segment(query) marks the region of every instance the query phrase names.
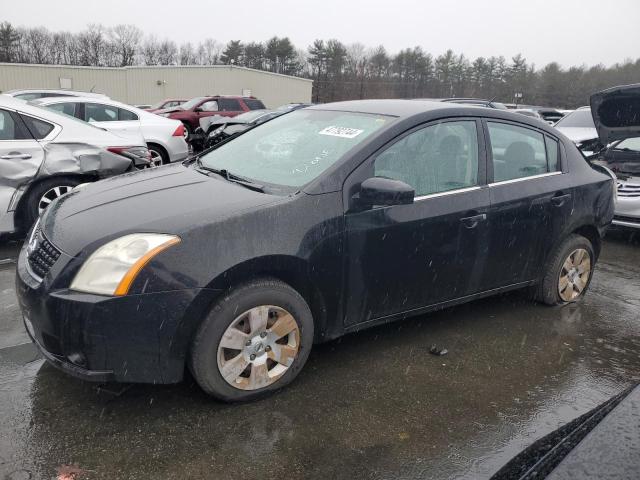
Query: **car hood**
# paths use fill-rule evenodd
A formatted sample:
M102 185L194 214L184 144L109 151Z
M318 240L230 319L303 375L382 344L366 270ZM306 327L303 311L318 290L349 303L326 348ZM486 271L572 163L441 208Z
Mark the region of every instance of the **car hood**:
M282 197L274 196L254 191L212 175L208 176L182 164L178 164L154 169L145 170L110 178L75 190L52 204L41 220L44 234L51 242L68 255L77 256L85 249L91 250L111 239L133 232L155 232L181 235L203 224L209 224L251 209L281 201Z
M556 127L558 131L562 133L572 141L576 144L578 144L588 140L593 140L598 139L598 133L595 128L581 127Z
M606 145L614 141L640 136L640 84L615 87L593 94L590 98L591 111L601 144Z

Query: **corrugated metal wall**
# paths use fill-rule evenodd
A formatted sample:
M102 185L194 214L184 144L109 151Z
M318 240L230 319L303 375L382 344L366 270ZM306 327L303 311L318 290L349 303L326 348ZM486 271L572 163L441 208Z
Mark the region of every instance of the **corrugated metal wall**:
M312 81L304 79L239 67L223 66L140 67L110 68L34 65L0 63L0 91L25 88L61 88L61 79L71 79L71 89L105 93L114 99L131 104L153 103L166 98L191 98L196 96L221 94L232 95L241 95L248 92L261 99L269 109L289 102L311 102Z

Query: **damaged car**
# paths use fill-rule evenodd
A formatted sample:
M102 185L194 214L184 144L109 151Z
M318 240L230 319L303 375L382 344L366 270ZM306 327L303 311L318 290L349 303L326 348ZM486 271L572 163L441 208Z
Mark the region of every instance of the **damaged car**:
M149 166L151 157L142 137L121 137L75 119L28 104L23 101L0 95L0 235L27 230L50 203L80 184L119 174L130 170Z
M259 398L292 382L303 368L313 344L369 327L507 291L526 288L542 303L558 306L579 300L587 292L601 248L601 238L614 216L613 177L588 163L572 142L541 121L499 109L485 109L452 103L409 100L363 100L313 106L289 113L262 124L188 162L108 179L62 196L45 211L21 251L17 266L16 289L27 332L44 357L53 365L74 376L100 382L174 383L182 380L187 368L205 392L226 402Z
M631 85L611 88L592 96L590 109L593 122L598 134L600 145L609 145L601 154L600 159L604 165L612 170L617 177L617 200L613 224L619 227L640 229L640 84Z
M562 133L574 142L587 158L598 154L604 146L600 140L594 122L590 106L585 106L577 109L560 119L554 126Z

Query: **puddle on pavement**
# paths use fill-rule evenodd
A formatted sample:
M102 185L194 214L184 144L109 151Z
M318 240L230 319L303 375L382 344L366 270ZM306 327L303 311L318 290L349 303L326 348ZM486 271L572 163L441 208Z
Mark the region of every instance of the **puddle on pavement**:
M0 353L0 369L10 381L0 384L0 477L11 471L27 471L35 478L51 478L60 465L76 465L85 471L83 478L227 478L230 472L239 477L282 476L289 478L487 478L525 446L640 380L640 291L633 283L640 275L640 247L615 242L608 245L588 296L578 304L556 309L528 303L521 294L505 295L348 336L315 348L306 367L295 384L267 399L245 405L226 405L209 400L190 379L176 386L134 385L113 396L99 391L95 385L76 380L31 357L27 347ZM447 356L434 356L428 352L433 343L448 349Z

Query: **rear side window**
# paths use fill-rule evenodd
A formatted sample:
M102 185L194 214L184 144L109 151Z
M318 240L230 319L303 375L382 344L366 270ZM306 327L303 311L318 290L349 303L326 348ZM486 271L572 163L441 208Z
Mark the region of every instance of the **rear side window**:
M133 112L130 111L125 109L119 108L118 111L118 117L120 121L131 121L138 120L138 115Z
M79 117L78 113L79 111L79 103L59 103L57 104L53 104L46 107L47 109L68 115L74 117Z
M22 94L18 94L13 97L16 98L27 101L35 99L41 98L45 95L41 93L26 93Z
M29 116L23 115L21 117L24 121L34 138L39 140L44 138L54 129L54 125L50 123Z
M242 107L240 105L239 101L236 99L221 99L223 98L219 99L219 107L221 111L242 111Z
M18 122L8 111L0 110L0 141L21 140L32 138L20 122Z
M262 101L261 101L257 99L244 99L244 102L248 109L251 110L265 109L266 108Z
M547 153L548 165L548 171L552 172L561 170L559 160L559 142L549 137L545 137Z
M118 108L106 105L99 104L87 103L85 106L85 116L84 120L88 122L96 122L117 121L119 117Z
M540 132L509 124L488 122L494 175L494 182L523 178L548 172L547 159L544 137Z
M217 101L213 100L205 102L199 107L202 111L217 111L219 110L218 103Z

